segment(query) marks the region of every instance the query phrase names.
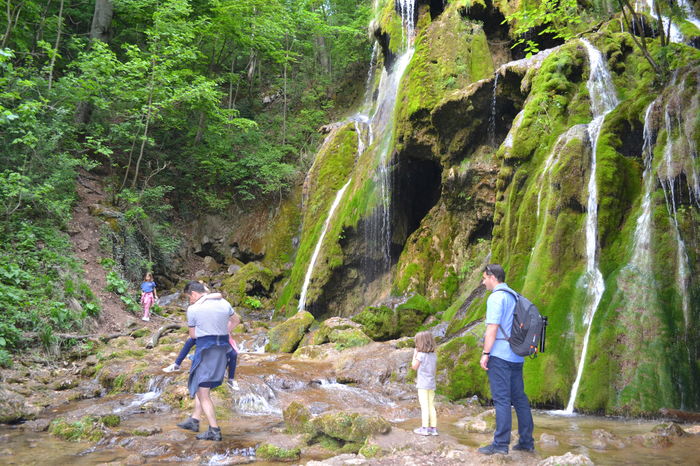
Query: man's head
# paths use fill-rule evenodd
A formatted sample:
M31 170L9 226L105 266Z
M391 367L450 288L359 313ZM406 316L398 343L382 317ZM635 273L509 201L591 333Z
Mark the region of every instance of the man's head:
M487 290L491 291L499 284L505 282L505 272L502 266L498 264L489 264L484 267L482 278L483 276L482 283L487 289Z
M201 283L196 281L189 281L185 286L184 290L184 294L187 295L190 303L191 304L195 303L201 296L207 293L205 286Z

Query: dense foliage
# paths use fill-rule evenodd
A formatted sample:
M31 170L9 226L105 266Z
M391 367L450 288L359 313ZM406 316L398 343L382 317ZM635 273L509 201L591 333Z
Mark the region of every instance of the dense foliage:
M315 130L352 99L354 89L363 86L352 79L368 63L369 43L365 30L371 5L361 0L98 0L91 2L29 0L21 2L1 0L0 32L0 306L4 313L0 328L0 363L7 359L6 350L22 345L21 330L38 332L48 347L56 342L52 332L79 327L88 313L97 312L90 290L80 283L79 268L70 257L66 229L75 196L74 187L77 172L83 168L100 170L109 180L113 203L124 213L119 226L146 245L148 252L131 265L141 270L158 255L175 251L178 242L167 230L173 204L185 215L194 213L191 204L205 210L226 208L231 202L246 203L284 192L304 168L319 139ZM67 306L72 297L79 305Z

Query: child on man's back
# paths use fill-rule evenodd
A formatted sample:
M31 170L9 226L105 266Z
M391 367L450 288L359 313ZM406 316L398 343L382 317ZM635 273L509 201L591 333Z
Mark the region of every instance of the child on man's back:
M434 404L434 400L436 384L435 380L437 359L435 351L437 346L431 332L424 331L418 333L415 337L415 347L412 363L412 368L417 371L416 384L418 391L418 395L422 416L422 426L413 430L415 434L422 435L438 435L437 429L436 410Z

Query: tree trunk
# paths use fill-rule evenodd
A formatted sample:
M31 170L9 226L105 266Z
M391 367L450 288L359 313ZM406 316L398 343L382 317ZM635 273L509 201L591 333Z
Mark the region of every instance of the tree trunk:
M6 30L3 36L2 40L0 44L0 49L4 49L11 34L13 27L17 24L19 15L23 7L23 3L19 3L13 11L11 4L11 0L7 0L6 11L7 21Z
M52 82L55 63L56 56L58 55L58 50L59 48L62 29L62 24L63 20L62 16L63 12L64 0L61 0L60 3L58 16L57 29L57 34L54 48L53 53L51 57L49 68L48 87L48 91L50 91L52 86Z
M111 0L96 0L90 32L90 40L100 40L104 42L109 42L111 35L111 24L113 16L113 4Z

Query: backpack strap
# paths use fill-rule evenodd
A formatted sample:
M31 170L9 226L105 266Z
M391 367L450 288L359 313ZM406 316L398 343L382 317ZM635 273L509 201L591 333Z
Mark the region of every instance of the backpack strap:
M519 300L519 295L515 292L509 289L501 289L493 291L495 292L502 291L507 293L515 298L517 304L518 298ZM499 324L499 330L505 337L505 333L501 324ZM508 336L504 338L495 338L498 340L504 340L509 341L510 337L511 336Z

